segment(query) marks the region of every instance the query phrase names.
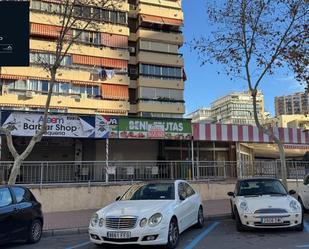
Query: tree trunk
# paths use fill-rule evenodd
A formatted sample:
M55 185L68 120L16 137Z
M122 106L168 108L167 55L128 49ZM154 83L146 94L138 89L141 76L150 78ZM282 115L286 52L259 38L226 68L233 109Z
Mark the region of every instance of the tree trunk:
M43 121L41 129L32 137L28 145L22 154L18 155L14 158L14 163L12 168L11 171L8 183L9 185L15 184L18 173L20 170L21 165L23 161L27 158L32 151L36 143L40 142L42 138L46 131L47 123L47 119L49 111L52 95L53 87L55 83L57 69L53 69L55 70L51 70L51 77L50 86L45 106L45 109L43 117Z
M22 159L21 161L20 158L18 158L14 160L14 163L12 167L11 168L10 176L8 182L9 185L11 185L15 184L16 180L17 177L20 172L20 167L22 163Z
M285 187L288 188L287 183L287 172L286 163L284 146L278 137L276 137L276 135L268 129L263 127L260 123L258 116L257 107L257 89L253 89L251 92L251 96L253 97L253 101L254 117L256 124L259 130L271 137L273 137L273 139L278 146L280 156L281 168L281 172L282 182Z

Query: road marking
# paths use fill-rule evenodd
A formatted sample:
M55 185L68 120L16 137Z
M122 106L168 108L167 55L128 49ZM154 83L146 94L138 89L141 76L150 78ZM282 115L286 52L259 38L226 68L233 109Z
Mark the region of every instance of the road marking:
M299 245L295 247L297 248L309 248L309 244L304 244L306 245Z
M304 229L308 234L309 232L309 225L307 221L304 221Z
M183 249L193 249L202 239L208 235L218 226L220 222L215 222L213 223L205 230L200 234Z
M73 249L82 247L91 243L90 241L86 241L88 242L84 242L70 247L65 248L67 249Z

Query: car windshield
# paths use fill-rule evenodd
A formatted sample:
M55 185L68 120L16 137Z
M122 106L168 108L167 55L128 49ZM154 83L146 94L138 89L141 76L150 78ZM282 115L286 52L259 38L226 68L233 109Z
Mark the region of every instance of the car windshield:
M143 184L140 184L132 186L121 198L121 200L171 200L175 199L174 183L147 183Z
M271 179L253 179L249 180L239 181L239 186L238 195L241 196L251 196L258 195L256 196L263 195L287 195L287 191L279 180Z

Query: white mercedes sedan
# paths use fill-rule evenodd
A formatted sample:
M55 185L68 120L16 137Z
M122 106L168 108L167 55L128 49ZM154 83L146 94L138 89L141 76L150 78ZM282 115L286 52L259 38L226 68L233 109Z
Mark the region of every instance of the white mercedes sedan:
M203 209L200 195L186 181L176 180L177 181L160 182L140 183L132 186L125 192L123 196L117 198L115 202L99 210L92 216L89 227L89 231L90 241L98 245L101 245L106 243L111 244L166 245L167 248L175 248L179 240L179 235L185 230L193 225L198 227L202 227L204 223Z
M303 216L301 204L293 197L291 195L296 193L292 190L290 190L289 194L279 179L267 178L251 178L253 179L239 180L237 183L234 192L229 192L228 195L232 197L230 201L232 217L236 220L236 227L239 232L247 228L294 228L298 231L303 231Z

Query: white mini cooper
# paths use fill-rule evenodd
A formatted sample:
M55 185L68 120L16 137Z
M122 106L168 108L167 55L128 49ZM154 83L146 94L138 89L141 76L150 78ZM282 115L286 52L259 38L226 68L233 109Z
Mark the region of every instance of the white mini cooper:
M231 208L232 216L236 221L236 226L238 231L242 231L246 228L294 228L298 231L303 231L303 216L301 204L293 197L290 195L295 194L294 190L287 191L279 179L267 178L253 178L251 179L239 180L236 185L234 192L229 192L228 194L231 198Z

